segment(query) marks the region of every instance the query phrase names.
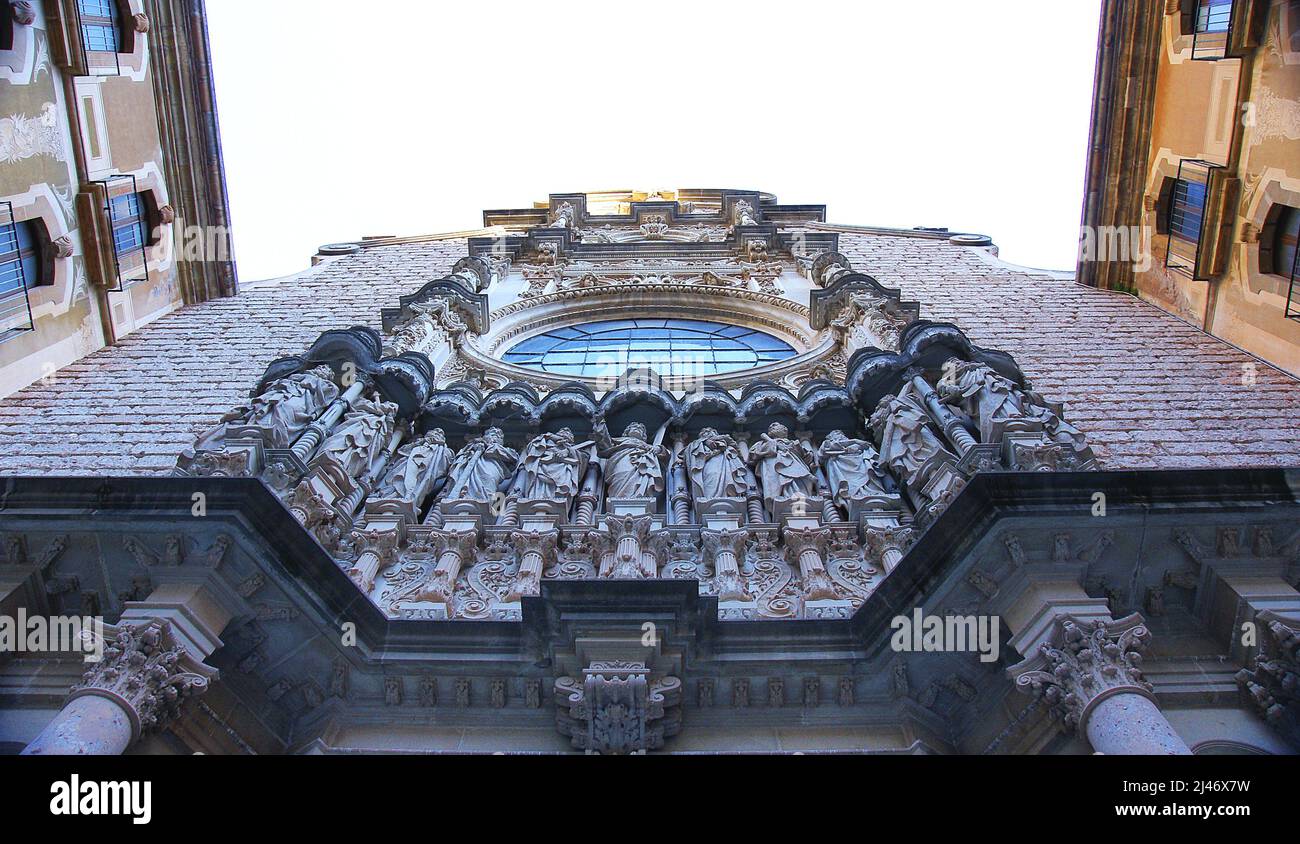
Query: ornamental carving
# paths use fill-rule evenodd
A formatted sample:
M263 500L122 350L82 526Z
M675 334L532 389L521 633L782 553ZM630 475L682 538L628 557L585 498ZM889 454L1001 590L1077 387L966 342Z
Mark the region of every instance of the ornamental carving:
M569 737L574 747L585 751L590 755L638 755L663 747L665 740L680 732L682 683L677 677L652 674L643 662L619 661L596 661L584 670L581 678L562 677L555 682L555 692L557 727L562 734Z
M1117 692L1137 694L1153 699L1151 684L1144 679L1141 669L1142 654L1151 636L1139 614L1114 621L1103 620L1079 621L1067 616L1057 620L1051 639L1040 646L1039 653L1009 670L1019 689L1040 697L1064 727L1071 732L1085 723L1094 704Z
M73 687L71 696L96 695L106 696L127 707L135 736L161 729L178 717L184 702L206 691L214 671L196 660L177 642L167 621L151 621L137 626L125 625L107 629L102 661L93 664L85 673L81 682Z
M1265 720L1296 747L1300 749L1300 622L1293 618L1285 618L1268 609L1256 615L1255 622L1259 631L1259 651L1250 665L1237 673L1236 680Z

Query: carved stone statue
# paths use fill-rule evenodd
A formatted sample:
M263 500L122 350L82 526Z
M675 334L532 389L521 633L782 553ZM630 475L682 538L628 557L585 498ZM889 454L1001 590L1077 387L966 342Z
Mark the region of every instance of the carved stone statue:
M361 398L354 403L344 418L324 442L313 462L331 459L351 477L358 480L373 475L380 466L394 428L398 405L377 398Z
M701 430L697 438L686 450L686 467L693 496L697 499L742 498L746 496L749 486L747 469L736 442L732 437L720 434L716 429L709 427Z
M957 406L979 424L981 443L995 443L995 426L1002 422L1026 417L1025 397L1013 382L997 373L987 365L977 362L968 362L953 358L945 367L945 373L937 385L937 391L945 403Z
M1083 462L1093 459L1094 455L1087 443L1085 435L1080 430L1064 420L1049 404L1041 394L1028 389L1025 393L1025 408L1028 415L1042 422L1045 432L1052 441L1065 446L1071 450L1078 461Z
M749 450L749 464L755 467L755 473L761 485L766 505L770 511L778 499L792 499L800 496L811 497L816 493L816 479L809 466L815 464L815 458L803 443L789 437L789 430L781 423L772 423L765 434Z
M491 503L503 481L513 473L519 459L519 454L505 445L503 432L498 428L492 427L485 430L484 435L468 442L457 454L450 468L447 497L454 499L466 499Z
M888 495L887 476L878 463L878 455L872 444L864 440L850 438L843 431L834 430L827 435L818 453L819 462L825 469L833 500L841 507L847 507L850 501L876 495Z
M418 506L425 498L438 480L445 476L451 464L452 457L443 429L434 428L421 439L412 441L399 450L392 466L375 492L377 498L393 498L408 501Z
M194 447L195 451L220 449L223 444L227 425L256 427L265 429L265 446L272 448L288 448L295 436L308 426L340 394L333 380L333 374L328 366L321 366L271 382L263 391L248 404L236 408L225 415L217 426L203 434Z
M886 396L882 398L869 423L880 443L879 454L880 462L891 470L913 490L918 491L930 477L939 462L946 458L954 464L956 459L931 427L926 412L912 396L908 387L897 396Z
M520 497L524 499L561 499L569 501L578 493L582 478L587 466L587 456L584 449L575 446L573 432L568 428L562 428L558 432L540 434L529 443L520 460Z
M646 427L638 422L627 425L621 437L611 438L605 423L602 419L595 427L593 434L603 466L607 498L656 498L664 489L663 463L668 454L665 447L648 442Z

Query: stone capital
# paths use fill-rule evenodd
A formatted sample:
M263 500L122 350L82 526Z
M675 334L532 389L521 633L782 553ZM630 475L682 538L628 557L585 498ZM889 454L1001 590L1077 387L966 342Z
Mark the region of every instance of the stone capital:
M706 561L713 562L719 554L729 552L738 558L743 558L745 551L745 547L749 537L749 532L740 529L724 530L717 530L703 529L700 533L702 548Z
M518 555L539 554L546 564L554 563L556 556L560 532L553 530L547 531L515 531L510 534L510 539Z
M1117 694L1136 694L1154 702L1151 684L1144 679L1141 669L1142 653L1151 636L1139 613L1114 621L1094 618L1083 622L1067 615L1058 617L1051 637L1040 645L1039 652L1008 670L1018 689L1041 697L1066 729L1073 730L1086 725L1096 705Z
M126 713L131 723L132 741L151 731L163 728L177 717L184 702L205 692L217 671L195 659L173 633L170 622L153 620L137 625L123 624L105 628L103 659L89 667L80 682L71 689L70 700L85 696L105 697L119 705Z

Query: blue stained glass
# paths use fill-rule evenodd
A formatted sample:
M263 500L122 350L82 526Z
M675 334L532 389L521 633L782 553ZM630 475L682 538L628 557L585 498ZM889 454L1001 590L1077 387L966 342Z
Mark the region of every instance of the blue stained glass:
M746 369L787 359L797 354L795 349L780 339L747 328L697 320L636 319L603 321L554 329L522 341L502 355L505 362L536 368L562 375L591 377L616 375L631 367L649 367L664 376L703 376Z

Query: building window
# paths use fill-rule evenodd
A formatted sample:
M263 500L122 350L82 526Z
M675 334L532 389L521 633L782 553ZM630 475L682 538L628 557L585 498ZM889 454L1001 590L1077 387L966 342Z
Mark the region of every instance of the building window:
M77 0L84 46L86 51L118 53L122 48L120 16L116 0Z
M109 216L113 233L113 243L119 281L147 273L146 247L152 245L149 200L144 194L132 192L113 197L109 203Z
M36 221L12 221L12 212L6 202L0 210L0 339L6 338L15 332L32 329L29 289L43 283L44 261L43 231Z
M1222 202L1215 206L1210 197L1221 196L1225 189L1222 184L1224 166L1205 161L1185 159L1179 162L1176 178L1165 178L1158 205L1157 232L1166 236L1166 266L1197 279L1208 278L1221 269L1222 249L1221 229L1216 208L1221 208Z
M555 329L522 341L503 355L505 362L576 378L618 377L631 368L648 368L660 375L673 377L700 376L736 371L779 362L797 354L794 348L780 339L752 329L706 321L666 319L631 319L602 321Z
M1232 14L1233 0L1200 0L1196 10L1195 33L1228 33Z
M1300 208L1279 204L1270 209L1265 225L1260 234L1260 272L1280 275L1287 280L1287 295L1285 314L1288 318L1300 319L1300 287L1297 283L1300 273Z
M1194 242L1199 240L1202 228L1207 189L1206 184L1175 179L1168 228L1170 234Z

